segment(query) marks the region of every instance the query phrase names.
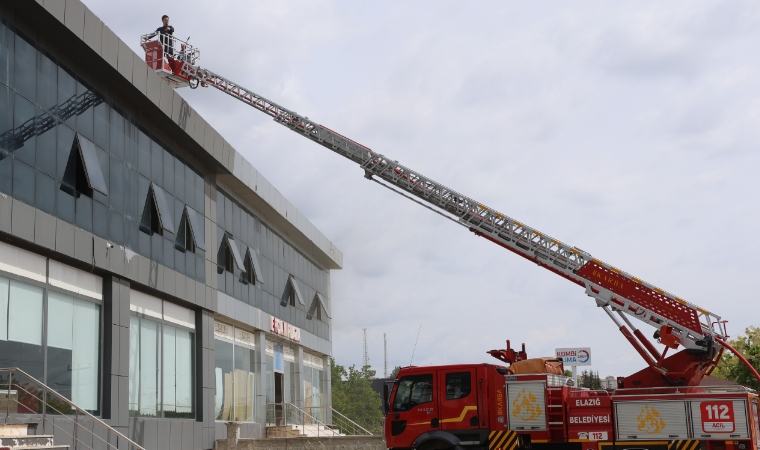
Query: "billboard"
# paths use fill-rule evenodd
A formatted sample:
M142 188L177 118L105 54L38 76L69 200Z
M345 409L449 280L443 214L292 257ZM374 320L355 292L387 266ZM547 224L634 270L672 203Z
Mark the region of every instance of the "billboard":
M586 347L581 348L555 348L555 356L563 361L564 366L590 366L591 364L590 348Z

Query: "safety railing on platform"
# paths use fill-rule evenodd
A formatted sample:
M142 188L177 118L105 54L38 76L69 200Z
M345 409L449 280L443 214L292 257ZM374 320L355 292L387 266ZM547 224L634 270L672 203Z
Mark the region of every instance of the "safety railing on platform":
M79 407L62 395L18 368L0 368L0 415L4 414L5 418L4 423L40 423L43 435L53 435L56 440L56 445L68 445L71 450L121 449L126 450L143 450L145 449L87 411Z
M268 426L295 426L303 435L316 437L323 436L353 436L364 435L369 436L373 434L330 406L310 407L300 408L290 403L274 403L267 405L266 421ZM329 416L333 420L326 420Z

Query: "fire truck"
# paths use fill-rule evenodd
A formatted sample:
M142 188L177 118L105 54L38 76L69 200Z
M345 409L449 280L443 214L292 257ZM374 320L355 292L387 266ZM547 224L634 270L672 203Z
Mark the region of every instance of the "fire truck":
M174 87L213 87L272 117L274 121L359 165L365 177L451 220L476 234L578 285L611 320L645 362L643 370L618 379L617 390L591 390L577 387L548 361L528 360L524 345L521 350L508 348L487 352L507 365L477 364L401 368L394 383L387 385L384 402L386 443L389 448L429 450L440 449L469 449L508 450L538 448L585 450L760 450L757 392L746 388L721 389L700 387L700 381L714 370L725 350L732 352L760 380L757 370L729 344L725 321L719 316L506 215L417 172L345 136L281 106L197 64L201 53L186 41L158 42L147 35L140 37L148 66ZM655 328L654 338L660 348L634 326L631 317Z

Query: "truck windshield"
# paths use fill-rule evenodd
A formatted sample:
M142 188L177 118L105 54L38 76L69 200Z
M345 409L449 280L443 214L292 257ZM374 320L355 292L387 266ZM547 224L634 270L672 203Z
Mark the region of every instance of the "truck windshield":
M407 411L417 405L432 401L433 384L432 381L432 374L425 375L403 376L399 382L393 404L393 411Z

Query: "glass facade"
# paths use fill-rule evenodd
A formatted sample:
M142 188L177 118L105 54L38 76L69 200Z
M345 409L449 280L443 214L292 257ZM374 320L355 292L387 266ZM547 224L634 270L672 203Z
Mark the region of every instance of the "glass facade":
M132 315L130 319L129 384L129 406L130 416L161 418L194 418L194 334L190 331L145 318Z
M218 260L217 287L219 291L251 305L325 339L330 339L329 328L330 324L322 319L321 310L318 320L315 315L307 317L308 310L317 291L325 300L328 291L329 274L300 252L248 210L220 189L217 189L216 214L216 243L208 243L208 250L221 254L220 249L226 244L223 237L228 236L234 239L239 253L244 259L248 251L256 253L261 272L260 277L264 283L243 283L232 259L228 261L223 258ZM287 292L286 286L290 276L296 278L305 306L294 300L281 307L282 296Z
M168 214L173 217L172 224L179 227L185 206L204 213L204 178L172 151L144 132L133 118L118 109L109 100L85 85L77 74L59 64L5 24L0 23L0 191L39 209L199 281L205 281L204 251L196 247L186 252L186 245L175 246L177 232L150 235L139 231L151 183L161 188L165 195ZM108 194L104 195L96 191L76 197L61 188L74 141L77 133L93 142ZM198 230L195 236L204 236L204 230ZM204 221L199 221L199 227L205 227Z
M65 397L81 407L95 414L99 413L100 333L100 305L50 289L0 276L0 367L17 367L53 388ZM27 412L38 412L33 408Z

